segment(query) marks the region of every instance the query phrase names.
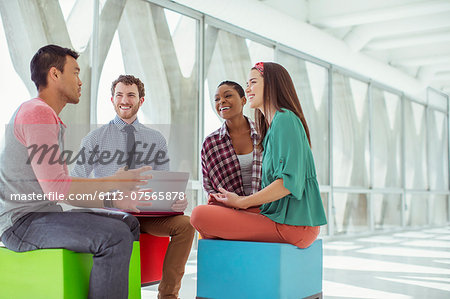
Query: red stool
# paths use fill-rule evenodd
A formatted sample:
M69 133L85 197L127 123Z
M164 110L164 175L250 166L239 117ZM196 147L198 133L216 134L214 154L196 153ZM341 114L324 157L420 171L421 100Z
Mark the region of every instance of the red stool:
M150 234L142 233L140 235L140 248L141 270L141 285L146 286L156 284L161 281L162 275L163 264L165 256L170 239L169 237L158 237Z

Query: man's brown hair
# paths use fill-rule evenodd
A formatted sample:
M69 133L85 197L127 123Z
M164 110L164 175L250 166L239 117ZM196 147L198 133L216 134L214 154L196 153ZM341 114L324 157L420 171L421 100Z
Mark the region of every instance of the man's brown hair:
M144 85L140 80L140 79L135 77L132 75L121 75L114 81L113 82L111 88L112 97L114 97L115 88L117 84L121 82L122 83L126 85L131 85L136 84L136 85L138 89L139 98L141 98L145 96L145 92Z

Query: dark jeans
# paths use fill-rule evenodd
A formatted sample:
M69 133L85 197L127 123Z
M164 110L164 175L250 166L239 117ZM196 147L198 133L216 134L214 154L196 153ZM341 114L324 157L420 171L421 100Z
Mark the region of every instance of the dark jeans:
M129 263L134 241L139 240L139 223L135 217L126 213L97 209L84 210L73 210L69 212L38 212L28 214L21 218L10 228L2 234L1 240L8 249L19 252L48 248L63 248L77 252L93 254L93 265L90 277L89 298L107 298L128 298L128 283Z

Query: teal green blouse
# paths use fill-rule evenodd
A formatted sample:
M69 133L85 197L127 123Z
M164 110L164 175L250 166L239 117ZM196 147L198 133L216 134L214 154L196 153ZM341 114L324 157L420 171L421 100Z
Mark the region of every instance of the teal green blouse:
M304 128L300 120L293 112L286 109L276 112L268 131L263 141L264 150L262 164L262 189L278 179L283 179L284 186L292 193L274 202L266 203L261 206L261 213L276 222L290 225L305 226L319 226L327 223L316 175L315 167L313 157Z

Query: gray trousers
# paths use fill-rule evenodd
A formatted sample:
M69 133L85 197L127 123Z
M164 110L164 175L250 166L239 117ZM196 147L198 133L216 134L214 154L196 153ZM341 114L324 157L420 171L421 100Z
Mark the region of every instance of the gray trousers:
M30 213L21 218L10 228L2 234L1 239L5 246L9 249L17 252L21 252L39 249L62 248L77 252L93 254L93 265L90 277L89 298L98 299L103 298L107 299L118 298L122 299L128 297L128 279L130 258L134 241L139 240L139 221L133 216L127 213L98 209L82 210L64 212L40 212Z

